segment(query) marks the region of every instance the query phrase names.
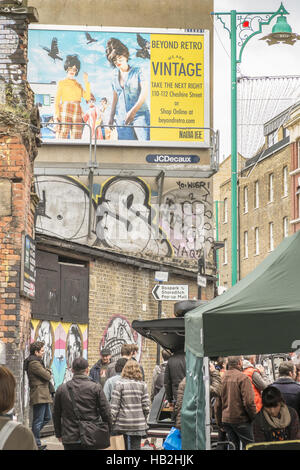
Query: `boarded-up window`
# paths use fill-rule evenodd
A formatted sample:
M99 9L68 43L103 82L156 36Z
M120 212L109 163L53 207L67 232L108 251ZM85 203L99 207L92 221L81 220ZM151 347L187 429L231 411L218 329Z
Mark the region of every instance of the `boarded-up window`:
M76 261L68 260L68 262L62 261L59 255L38 250L37 252L36 275L36 298L32 303L32 317L38 319L52 321L60 321L76 323L88 323L88 268L84 263L80 264Z

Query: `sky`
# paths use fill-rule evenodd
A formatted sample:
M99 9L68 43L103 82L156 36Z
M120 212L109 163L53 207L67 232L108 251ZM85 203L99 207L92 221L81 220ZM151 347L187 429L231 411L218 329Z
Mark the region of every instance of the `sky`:
M244 49L241 63L238 67L243 76L273 76L300 75L300 39L293 46L281 44L269 46L266 42L259 39L271 32L272 28L276 23L275 17L269 26L264 26L261 35L255 36L249 40ZM220 131L220 162L230 154L231 148L230 138L231 128L231 117L230 113L231 103L230 91L231 87L230 72L231 68L230 53L230 42L229 35L220 21L215 19L214 24L214 119L214 129ZM280 6L280 0L214 0L214 12L226 12L232 10L239 12L276 12ZM283 4L288 13L287 20L293 31L300 35L300 0L284 0Z

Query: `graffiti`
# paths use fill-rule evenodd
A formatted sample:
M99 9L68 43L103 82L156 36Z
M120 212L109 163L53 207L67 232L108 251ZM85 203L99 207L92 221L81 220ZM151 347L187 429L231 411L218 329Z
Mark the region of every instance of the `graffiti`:
M52 327L50 322L46 321L42 321L37 331L36 332L36 336L35 341L40 341L44 343L44 347L45 353L43 359L44 363L47 368L50 368L53 360L54 344L54 335Z
M205 181L184 183L179 181L177 183L178 189L167 192L163 197L163 208L160 212L160 223L164 231L168 236L174 250L174 255L178 257L199 258L204 254L206 258L210 253L213 242L213 204L208 182Z
M35 180L36 191L41 201L37 211L36 228L39 232L97 247L106 247L120 251L148 256L198 258L205 252L205 256L209 255L213 241L213 205L209 182L205 181L188 182L176 181L176 189L169 191L164 195L160 205L151 202L151 188L139 177L111 177L101 185L95 183L92 202L91 238L88 238L89 206L89 189L77 179L69 177L54 177L38 176Z
M143 254L162 256L171 256L172 252L172 248L168 240L156 221L157 214L154 207L150 203L150 188L142 179L133 177L131 178L113 177L104 183L99 200L99 204L97 210L97 219L96 232L99 242L108 247L115 248L127 252L133 252Z
M79 181L68 177L49 177L39 176L35 178L35 189L40 199L40 203L37 209L36 230L46 234L56 236L64 239L86 244L93 243L96 238L95 231L92 235L92 239L88 239L89 204L89 189ZM92 216L95 216L95 202L93 199L93 207Z
M120 357L121 353L121 348L123 344L130 344L135 343L139 348L136 358L139 362L141 357L141 352L142 338L136 331L132 330L130 322L123 316L118 315L111 318L107 327L104 332L103 336L100 342L100 348L107 348L111 351L112 357L112 361L116 360Z
M71 366L74 359L81 356L87 359L87 325L80 325L69 323L52 322L36 320L32 320L31 329L31 342L37 340L45 341L45 352L44 361L46 366L51 368L53 376L53 383L56 390L58 386L72 378Z

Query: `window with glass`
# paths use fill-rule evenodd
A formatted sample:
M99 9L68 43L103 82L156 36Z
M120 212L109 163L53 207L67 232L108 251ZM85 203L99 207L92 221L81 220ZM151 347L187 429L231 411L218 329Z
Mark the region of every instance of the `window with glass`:
M244 234L244 258L248 258L248 231L245 231Z
M248 211L248 188L246 185L244 188L244 213L247 213Z
M259 229L257 226L255 229L255 255L258 255L259 253Z
M228 199L226 198L224 199L223 216L223 222L226 223L228 222Z
M269 175L269 187L268 185L269 191L269 202L273 202L274 200L274 174L272 173L270 174Z
M288 237L288 217L284 217L283 220L283 235L284 239L286 237Z
M283 196L287 196L288 194L288 168L289 167L285 166L283 168Z
M254 191L254 208L258 208L259 206L259 182L257 181L255 182Z
M227 239L224 239L224 243L223 258L223 264L227 264L228 260L228 244Z
M273 222L270 222L269 225L269 250L272 251L274 250L274 238L273 234L274 232L274 226Z

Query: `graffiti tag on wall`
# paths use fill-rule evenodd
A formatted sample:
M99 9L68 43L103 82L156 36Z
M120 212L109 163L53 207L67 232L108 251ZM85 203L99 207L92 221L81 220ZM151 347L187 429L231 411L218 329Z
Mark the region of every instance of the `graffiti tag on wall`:
M139 361L141 357L141 353L142 337L136 331L131 328L131 323L124 316L119 315L111 317L111 318L105 330L100 343L100 348L107 348L111 351L112 357L112 361L116 361L121 355L121 348L123 344L131 344L135 343L139 348L136 358Z
M151 202L151 188L139 177L111 177L101 185L95 185L92 201L92 214L91 229L92 237L88 238L89 191L85 185L73 178L38 176L36 180L36 191L40 198L36 227L37 231L85 244L101 247L106 247L120 251L151 256L198 258L204 253L208 257L213 241L213 204L209 181L186 182L177 181L174 189L164 194L160 205Z

